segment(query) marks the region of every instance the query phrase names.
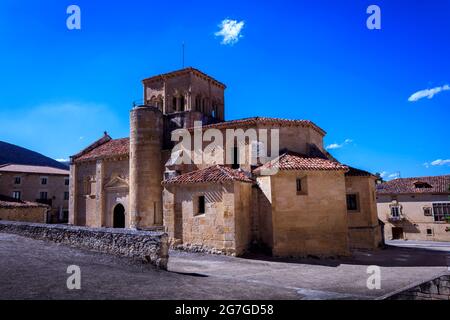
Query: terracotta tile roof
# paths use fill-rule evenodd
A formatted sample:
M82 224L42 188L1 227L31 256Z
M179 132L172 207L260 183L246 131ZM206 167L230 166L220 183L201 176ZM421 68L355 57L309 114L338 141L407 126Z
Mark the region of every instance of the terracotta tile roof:
M110 138L100 144L96 145L92 148L86 149L77 155L72 157L72 161L79 162L83 161L94 160L116 156L127 155L129 154L129 138L115 139Z
M148 82L149 82L161 79L174 77L182 75L189 73L192 73L200 77L208 79L212 81L217 85L220 87L226 88L226 85L199 70L192 67L188 67L186 68L174 71L167 73L157 75L147 78L142 81L143 83Z
M0 208L29 208L34 207L51 208L47 205L33 202L20 200L15 199L4 195L0 195Z
M253 117L249 118L239 119L227 121L206 125L201 128L206 129L212 128L217 129L223 129L252 126L261 125L289 126L299 126L310 127L314 129L323 135L327 133L311 121L309 120L300 120L288 119L265 117ZM194 128L189 128L190 131L194 130Z
M69 170L65 170L51 167L38 166L26 165L11 164L7 164L7 165L0 166L0 172L21 173L47 174L62 175L68 175L70 174Z
M203 169L191 172L171 178L167 180L163 181L163 184L188 184L205 183L212 182L216 183L236 181L244 182L249 183L255 182L248 176L251 173L246 173L239 169L233 169L219 165L215 165L210 167Z
M450 194L450 175L444 175L442 176L419 177L407 178L402 178L396 179L377 185L377 194L425 194L429 193ZM430 187L426 187L427 183Z
M350 168L337 162L326 159L314 157L310 157L293 152L287 151L275 159L255 169L253 172L257 174L263 169L277 168L280 170L294 170L317 171L346 171Z
M349 166L349 171L344 175L349 176L353 176L368 177L372 176L375 177L374 175L367 171L359 169Z

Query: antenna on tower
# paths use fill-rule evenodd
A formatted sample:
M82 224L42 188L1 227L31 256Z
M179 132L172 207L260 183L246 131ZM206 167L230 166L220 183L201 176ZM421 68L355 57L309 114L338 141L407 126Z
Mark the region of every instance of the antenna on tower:
M186 67L185 66L185 44L183 40L182 45L182 68Z

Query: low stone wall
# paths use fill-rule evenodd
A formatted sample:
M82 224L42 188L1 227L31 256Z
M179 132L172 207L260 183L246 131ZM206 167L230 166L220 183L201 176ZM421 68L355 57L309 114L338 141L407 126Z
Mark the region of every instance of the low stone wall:
M9 207L11 208L0 207L0 220L13 221L20 221L34 223L46 223L46 216L48 208L44 207Z
M384 297L384 299L389 300L450 300L450 274L446 274L438 277L425 282L419 284L415 284L407 288L403 289Z
M12 233L40 240L45 240L99 252L111 254L133 258L141 260L145 263L150 263L161 269L167 269L169 247L167 234L162 232L142 231L127 230L121 229L91 228L71 226L38 224L6 221L0 221L0 232Z
M180 244L178 240L174 242L172 241L171 245L170 243L170 248L173 250L185 252L206 254L219 255L236 256L235 250L231 249L221 249L211 248L207 246L192 244Z

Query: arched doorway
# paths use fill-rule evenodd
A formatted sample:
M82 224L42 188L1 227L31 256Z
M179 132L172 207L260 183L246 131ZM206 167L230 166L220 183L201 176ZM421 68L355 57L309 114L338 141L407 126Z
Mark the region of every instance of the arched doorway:
M125 209L123 205L121 204L117 204L114 209L113 218L113 228L125 228Z

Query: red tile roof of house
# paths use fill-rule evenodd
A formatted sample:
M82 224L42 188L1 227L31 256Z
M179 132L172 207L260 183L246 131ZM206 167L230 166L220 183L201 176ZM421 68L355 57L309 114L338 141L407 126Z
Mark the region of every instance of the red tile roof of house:
M450 175L444 175L442 176L416 177L410 178L402 178L396 179L377 185L377 193L380 194L426 194L430 193L441 194L450 194ZM420 188L419 185L424 183L432 187L430 188L424 187Z
M129 138L116 139L112 139L106 135L104 137L98 140L82 151L76 155L71 157L72 161L77 162L95 160L103 158L107 158L117 156L123 156L129 154Z
M260 173L262 169L269 169L276 168L279 170L294 170L317 171L348 171L348 167L338 162L333 161L326 159L314 157L310 157L293 152L287 151L276 158L257 168L253 172L256 174Z
M0 172L17 173L41 174L56 175L69 175L71 171L51 167L39 166L26 165L10 164L5 164L7 165L0 166Z
M188 184L205 183L212 182L216 183L236 181L250 183L254 182L245 172L239 169L233 169L219 165L215 165L210 167L191 172L171 178L167 180L163 181L163 184Z
M3 195L0 195L0 208L30 208L34 207L51 208L47 205L34 202L19 200Z
M215 129L224 129L242 127L247 127L259 125L273 125L282 127L283 126L297 126L310 127L314 129L324 136L326 132L311 121L309 120L302 120L288 119L265 117L252 117L250 118L239 119L221 122L214 124L210 124L201 127L204 129L214 128ZM194 130L194 127L187 129L191 131Z

